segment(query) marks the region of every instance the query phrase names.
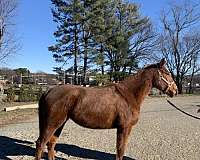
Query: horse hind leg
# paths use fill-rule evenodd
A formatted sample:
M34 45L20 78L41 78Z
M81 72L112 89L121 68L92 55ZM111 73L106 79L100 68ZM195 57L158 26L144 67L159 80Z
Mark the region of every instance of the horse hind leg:
M46 143L48 142L50 138L54 133L56 129L54 128L48 127L44 130L43 134L42 132L36 143L36 149L35 160L40 160L42 156Z
M48 154L48 159L51 160L55 160L55 153L54 149L58 138L59 138L60 135L67 120L62 124L62 126L57 129L56 130L55 132L51 137L47 144Z
M54 159L54 149L56 142L57 138L60 134L64 125L68 118L67 119L68 110L70 109L70 105L69 107L63 106L63 102L62 101L58 101L61 103L57 103L57 106L62 106L60 107L54 107L55 110L51 110L48 114L46 112L48 111L44 110L44 107L39 107L39 117L40 131L40 135L37 141L36 150L36 156L35 160L40 160L45 146L47 145L49 152L49 157L50 159ZM38 105L41 106L44 104L42 103ZM68 103L69 102L65 102L67 105ZM60 113L60 115L56 114L59 113ZM58 109L60 110L56 110L56 108ZM44 119L44 123L42 120ZM69 104L73 105L70 103ZM45 117L45 119L43 118ZM48 142L48 146L47 144Z

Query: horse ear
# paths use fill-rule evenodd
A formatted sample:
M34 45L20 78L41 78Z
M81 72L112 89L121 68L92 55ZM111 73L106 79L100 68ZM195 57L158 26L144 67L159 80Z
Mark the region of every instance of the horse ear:
M162 68L166 63L166 61L164 57L163 60L162 58L159 64L159 67Z

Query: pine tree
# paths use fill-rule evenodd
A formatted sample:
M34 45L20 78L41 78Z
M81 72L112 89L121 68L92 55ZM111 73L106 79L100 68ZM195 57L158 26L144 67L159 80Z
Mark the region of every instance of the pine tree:
M56 39L56 44L52 46L48 47L50 51L54 52L53 57L54 57L56 61L61 62L68 61L73 58L74 60L74 84L77 84L77 60L79 52L79 45L78 38L80 30L80 21L79 23L80 15L80 1L76 0L64 1L66 0L51 0L54 7L52 10L54 20L57 24L57 30L54 34L54 35Z
M101 72L102 76L104 73L104 69L106 61L106 51L109 46L107 45L109 40L113 37L112 27L113 28L115 24L115 15L116 5L114 0L103 0L101 1L96 1L98 2L94 5L93 12L92 10L93 17L90 24L92 27L93 40L95 44L95 48L96 54L95 60L96 64L100 66L101 68Z
M132 69L137 66L138 58L143 56L143 47L137 45L149 38L149 37L135 41L136 35L145 35L148 30L149 20L145 17L140 17L137 5L132 3L125 2L121 0L52 0L54 7L52 10L54 21L58 24L57 30L54 34L56 40L56 44L49 47L50 51L54 52L53 56L57 61L64 62L70 59L74 59L74 75L75 73L74 83L77 84L77 79L78 65L79 65L79 69L82 68L83 77L82 84L87 84L87 71L89 68L91 62L96 68L96 66L100 67L101 73L103 76L105 72L105 66L109 66L111 78L116 81L120 80L127 73L131 73ZM135 50L135 47L141 50ZM80 58L79 64L77 58Z
M131 67L130 58L130 53L129 49L130 47L131 39L136 33L140 32L140 27L148 22L148 20L139 16L138 9L137 5L119 0L115 0L116 7L115 8L115 17L114 24L112 28L112 32L113 34L111 38L107 41L107 50L108 64L110 64L111 70L111 75L114 79L116 81L120 80L120 77L125 74L127 67Z

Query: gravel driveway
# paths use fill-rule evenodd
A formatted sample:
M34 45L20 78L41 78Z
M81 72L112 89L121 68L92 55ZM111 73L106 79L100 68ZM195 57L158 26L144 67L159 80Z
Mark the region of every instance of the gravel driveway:
M191 118L182 114L167 104L165 98L146 98L142 108L140 119L138 124L133 128L126 151L126 160L200 160L200 121ZM94 130L82 128L71 121L68 121L60 138L56 147L57 153L57 159L66 159L70 160L81 159L89 159L104 160L115 159L115 152L116 130ZM34 158L35 146L34 142L37 138L38 134L38 120L36 116L33 116L33 118L22 123L18 124L12 124L0 128L0 159L6 160L29 160ZM177 97L171 100L186 111L196 115L197 105L200 105L200 96L186 96L182 97Z

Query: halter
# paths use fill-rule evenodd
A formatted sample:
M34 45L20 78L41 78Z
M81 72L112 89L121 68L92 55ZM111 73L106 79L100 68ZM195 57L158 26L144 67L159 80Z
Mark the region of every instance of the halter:
M166 89L165 88L165 92L166 92L171 88L174 83L174 81L170 82L168 80L164 78L160 71L161 70L158 70L159 76L159 80L162 80L168 85Z

